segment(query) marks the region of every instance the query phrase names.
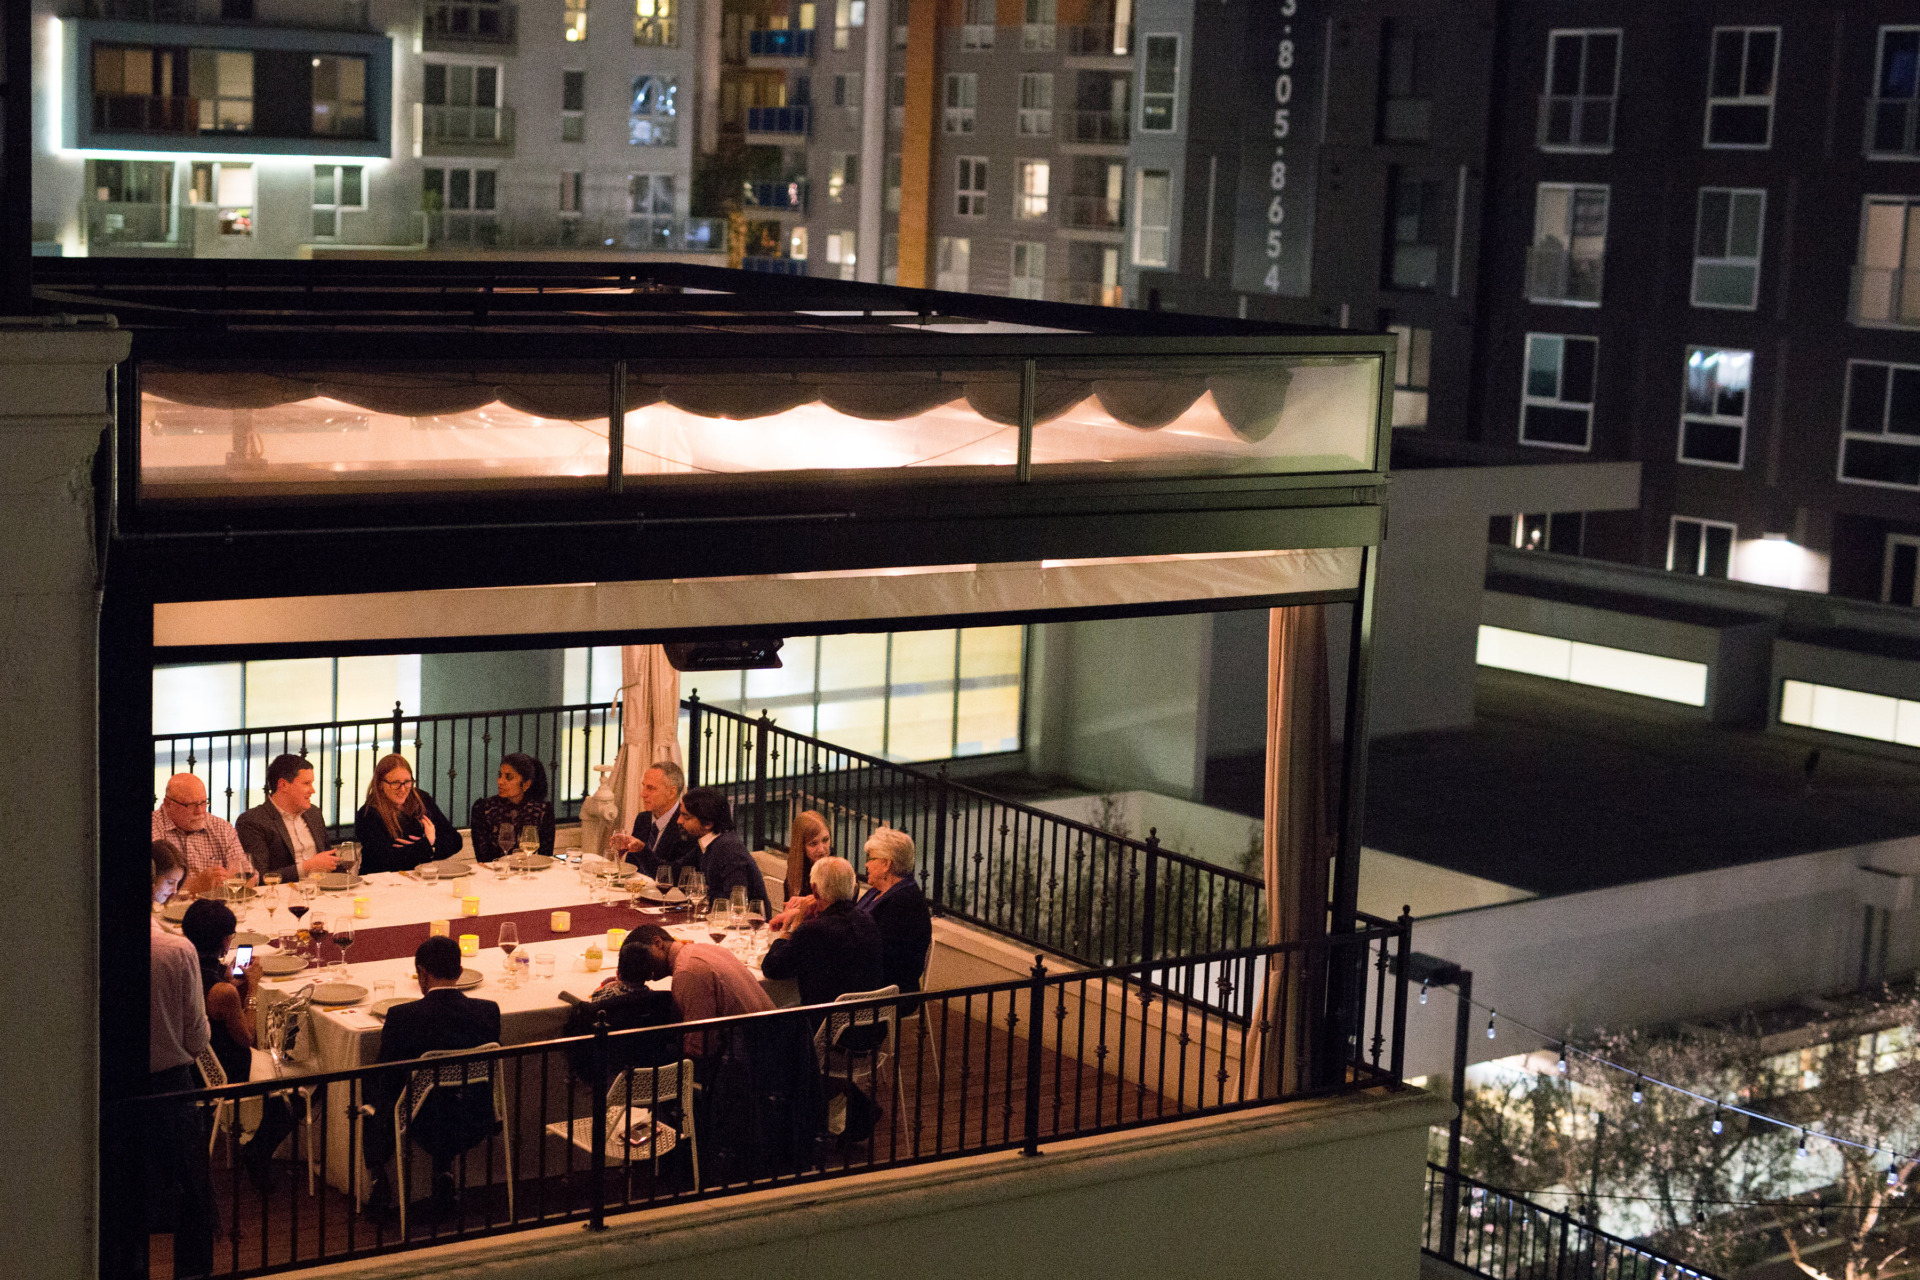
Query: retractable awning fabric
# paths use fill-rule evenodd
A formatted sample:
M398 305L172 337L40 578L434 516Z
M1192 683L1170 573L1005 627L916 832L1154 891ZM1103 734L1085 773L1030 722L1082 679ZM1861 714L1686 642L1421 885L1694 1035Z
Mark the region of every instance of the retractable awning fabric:
M473 638L502 644L560 634L790 627L812 629L877 619L1018 617L1047 611L1161 605L1350 591L1359 586L1362 556L1357 547L947 566L732 578L678 579L163 603L153 607L156 648L413 642L422 637Z

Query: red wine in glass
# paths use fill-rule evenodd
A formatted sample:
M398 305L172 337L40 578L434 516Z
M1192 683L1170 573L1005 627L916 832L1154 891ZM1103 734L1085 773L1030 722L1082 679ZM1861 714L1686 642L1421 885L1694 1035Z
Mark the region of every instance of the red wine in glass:
M349 927L342 927L334 931L331 936L336 946L340 951L342 964L346 963L347 952L353 944L355 939L353 930Z
M724 941L726 935L724 930L718 929L709 929L709 936L714 943L718 944Z

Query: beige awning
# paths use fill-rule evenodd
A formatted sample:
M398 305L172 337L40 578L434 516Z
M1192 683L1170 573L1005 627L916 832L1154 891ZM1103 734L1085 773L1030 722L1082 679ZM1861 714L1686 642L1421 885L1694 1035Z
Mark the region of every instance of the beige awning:
M634 581L169 603L154 606L155 643L158 648L411 641L424 637L495 637L503 646L548 635L718 628L809 628L875 619L986 617L1052 610L1168 605L1354 590L1359 584L1361 552L1346 548L958 565L768 576Z

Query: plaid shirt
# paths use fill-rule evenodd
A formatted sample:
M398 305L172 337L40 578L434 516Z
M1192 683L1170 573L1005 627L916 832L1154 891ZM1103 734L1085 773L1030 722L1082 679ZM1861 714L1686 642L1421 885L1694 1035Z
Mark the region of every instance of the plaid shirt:
M190 832L175 826L161 808L152 812L151 839L168 841L181 852L186 861L189 874L219 867L229 874L252 875L256 869L241 845L234 828L223 819L210 814L202 830Z

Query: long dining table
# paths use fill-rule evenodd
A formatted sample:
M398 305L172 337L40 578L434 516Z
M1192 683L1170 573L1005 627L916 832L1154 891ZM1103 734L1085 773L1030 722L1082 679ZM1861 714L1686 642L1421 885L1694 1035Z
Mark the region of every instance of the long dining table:
M333 934L343 922L353 924L344 978L336 966L339 949L331 939L308 947L320 956L297 974L264 978L259 991L260 1027L271 1004L291 997L309 983L346 982L366 992L354 1003L311 1007L305 1045L278 1069L282 1078L349 1069L378 1061L382 1020L372 1010L388 982L395 998L418 997L411 957L439 920L452 938L475 937L477 950L463 962L481 978L467 993L500 1005L502 1046L532 1043L561 1036L571 1009L567 997L585 1001L614 972L617 949L608 946L608 931L658 923L680 940L708 942L711 936L687 909L671 909L641 901L617 886L596 893L592 879L557 859L539 871L501 875L494 864L480 864L464 875L429 881L416 872L373 872L348 889L318 891L302 924L324 919ZM327 1176L342 1191L352 1187L346 1089L328 1089ZM257 900L234 904L241 929L284 941L296 924L283 905L271 913ZM522 977L509 983L506 952L498 946L501 926L510 922L518 928L518 952L532 959ZM793 982L760 979L777 1006L799 1003ZM585 951L597 943L604 953L598 972L586 969ZM566 930L553 929L555 911L567 913ZM540 957L551 957L552 976L540 976ZM256 1079L262 1078L266 1054L256 1054ZM477 898L477 914L464 914L467 898ZM747 958L748 967L760 977L757 958ZM282 954L270 945L257 955ZM651 985L670 991L669 979Z

